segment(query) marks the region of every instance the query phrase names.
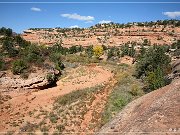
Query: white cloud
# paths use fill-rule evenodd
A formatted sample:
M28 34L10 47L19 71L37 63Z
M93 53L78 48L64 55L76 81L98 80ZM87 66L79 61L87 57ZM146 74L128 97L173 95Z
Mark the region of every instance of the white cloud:
M73 25L73 26L68 27L70 28L79 28L79 26L77 25Z
M31 10L34 11L38 12L43 11L41 9L36 7L32 7Z
M163 12L163 14L171 18L173 18L180 17L180 11L176 11L174 12Z
M98 23L102 24L105 23L109 23L113 21L107 20L103 20Z
M78 20L82 21L91 22L95 20L96 19L92 16L82 16L78 14L74 13L75 14L61 14L62 17L66 17L66 18Z

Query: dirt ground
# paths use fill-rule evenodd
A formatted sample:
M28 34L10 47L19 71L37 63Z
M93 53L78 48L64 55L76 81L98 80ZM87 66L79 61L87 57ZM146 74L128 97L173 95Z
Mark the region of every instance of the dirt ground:
M32 110L42 110L51 111L52 109L52 105L55 100L57 97L65 95L74 91L90 87L93 87L100 84L104 85L108 83L113 78L113 74L112 72L107 70L102 67L94 65L90 66L81 66L74 69L72 69L62 78L57 82L57 86L43 90L33 90L17 93L16 92L12 92L6 93L6 97L8 97L7 101L0 105L1 110L0 117L0 130L1 132L12 131L12 130L17 131L22 125L28 121L31 122L39 122L40 120L33 117L30 117L29 114ZM85 116L84 120L81 124L81 126L84 130L90 121L92 116L91 111L95 104L100 103L102 98L104 99L108 96L109 90L107 86L105 90L104 89L104 94L97 94L95 99L92 104L92 105L89 106L89 110ZM105 100L104 100L101 105L100 111L102 109L105 102ZM12 96L10 97L10 99L8 95Z

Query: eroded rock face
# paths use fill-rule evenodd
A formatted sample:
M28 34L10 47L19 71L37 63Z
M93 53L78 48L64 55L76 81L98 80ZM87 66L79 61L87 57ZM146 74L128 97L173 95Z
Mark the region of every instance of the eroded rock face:
M25 89L42 89L46 87L52 83L54 83L56 76L59 72L55 71L51 72L45 72L42 74L37 75L32 78L26 80L19 78L6 77L2 77L1 76L0 81L1 90L2 88L4 92L5 91L10 90L7 88L14 89L22 88ZM49 80L48 76L52 77Z
M179 120L180 109L179 111L180 105L180 99L179 101L180 93L180 79L175 79L171 84L154 91L143 96L137 99L130 103L118 114L117 114L115 118L104 126L102 128L97 134L100 135L108 134L109 135L119 134L124 135L149 134L153 135L156 134L163 134L161 135L170 134L178 134L179 132L180 118Z
M148 26L144 27L134 25L130 27L126 28L119 28L109 27L108 29L104 27L95 27L92 29L89 28L78 31L73 29L71 30L66 31L65 34L59 31L62 31L62 29L56 28L47 29L43 29L25 30L23 34L21 35L24 39L33 43L40 43L44 44L48 46L52 46L55 43L62 41L62 46L66 47L70 47L74 45L81 45L85 47L85 46L101 44L107 44L110 46L119 46L122 44L130 42L136 42L140 44L144 43L144 39L146 39L151 42L152 46L154 44L164 45L162 44L170 44L174 42L175 40L179 40L180 38L179 34L178 33L180 32L180 28L178 27L173 27L170 25L166 26L166 27L162 25L158 25L151 27Z
M174 61L171 63L172 67L172 73L167 76L168 79L171 80L180 78L180 59L176 59L178 60Z

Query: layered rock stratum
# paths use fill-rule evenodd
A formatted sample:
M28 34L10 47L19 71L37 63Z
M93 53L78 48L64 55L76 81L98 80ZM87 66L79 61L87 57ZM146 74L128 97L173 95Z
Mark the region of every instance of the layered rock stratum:
M96 25L89 28L66 29L60 28L36 28L25 30L22 36L25 40L35 43L42 44L49 46L54 44L57 43L61 43L65 47L69 47L75 45L89 46L90 45L100 45L115 46L119 46L128 42L135 42L138 44L142 44L144 41L144 39L147 39L148 43L161 45L168 44L168 45L180 39L180 27L176 27L173 25L161 25L143 26L139 26L135 24L132 25L127 27L118 27L120 26L114 24L110 25L106 24L98 24L100 25Z

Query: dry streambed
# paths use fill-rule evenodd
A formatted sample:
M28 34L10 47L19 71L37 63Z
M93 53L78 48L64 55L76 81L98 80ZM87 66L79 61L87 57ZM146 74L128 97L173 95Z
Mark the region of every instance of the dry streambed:
M97 126L101 116L100 113L103 108L109 93L110 93L111 89L115 83L115 80L113 80L113 75L110 71L106 70L102 67L94 65L89 66L80 66L77 68L69 70L68 74L57 82L57 86L49 89L38 91L31 91L24 93L16 93L10 92L11 98L8 96L2 100L0 116L1 121L0 126L0 131L3 132L9 131L36 132L81 132L94 131L96 126ZM5 96L2 92L2 97L6 97Z

